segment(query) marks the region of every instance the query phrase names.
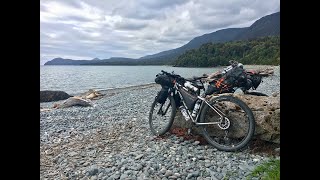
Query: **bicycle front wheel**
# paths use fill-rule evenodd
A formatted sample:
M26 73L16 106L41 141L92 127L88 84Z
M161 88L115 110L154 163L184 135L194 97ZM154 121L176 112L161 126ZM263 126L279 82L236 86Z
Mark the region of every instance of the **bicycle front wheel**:
M208 142L213 146L219 150L226 151L235 151L239 150L247 145L252 138L254 134L255 128L255 120L253 114L251 110L244 102L237 98L230 96L223 95L216 98L211 99L209 102L210 106L205 104L201 112L200 119L200 123L205 123L200 126L202 130L203 135Z
M149 125L151 130L153 134L158 136L163 135L167 132L168 132L171 127L173 123L176 112L176 105L174 99L170 96L169 95L164 104L159 103L157 102L157 98L154 99L156 100L152 103L150 112L149 113Z

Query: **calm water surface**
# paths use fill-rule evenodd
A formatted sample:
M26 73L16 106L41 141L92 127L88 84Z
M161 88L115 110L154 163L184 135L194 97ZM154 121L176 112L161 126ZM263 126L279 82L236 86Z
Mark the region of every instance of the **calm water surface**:
M151 83L154 83L155 75L162 70L169 72L173 71L178 74L186 78L194 76L200 76L204 73L212 73L222 68L189 68L165 66L40 66L40 90L59 90L67 92L69 94L73 94L82 93L90 89L101 90L109 89L126 87Z

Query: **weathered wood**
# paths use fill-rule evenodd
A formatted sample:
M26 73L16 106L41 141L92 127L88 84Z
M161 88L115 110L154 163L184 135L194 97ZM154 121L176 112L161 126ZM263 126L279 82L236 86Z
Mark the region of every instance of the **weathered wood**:
M254 137L262 140L276 143L280 144L280 94L276 95L275 97L271 96L260 96L248 95L234 94L234 96L245 102L249 107L252 111L254 115L256 124L255 136ZM173 124L173 128L177 127L182 128L191 128L195 134L201 134L200 128L193 126L191 120L187 121L185 120L179 111L178 111L175 119ZM233 116L238 118L233 118L232 127L233 127L232 131L233 136L238 137L243 136L243 130L241 126L244 117L236 114L237 112L235 111ZM221 132L221 130L217 130L216 133ZM212 131L214 132L214 128Z

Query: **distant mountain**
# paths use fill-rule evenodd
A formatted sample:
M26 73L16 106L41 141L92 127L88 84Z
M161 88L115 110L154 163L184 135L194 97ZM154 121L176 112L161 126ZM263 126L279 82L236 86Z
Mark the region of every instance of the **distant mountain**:
M141 59L152 59L156 60L167 59L176 59L180 55L186 52L187 50L199 48L203 44L209 43L210 42L214 43L225 42L236 40L242 40L255 38L260 37L280 35L280 11L263 17L253 23L250 27L240 28L231 28L219 30L211 33L196 37L186 44L178 48L170 50L160 52L152 55L148 55L140 58Z
M85 63L87 63L87 60L77 60L67 59L59 58L56 58L52 59L52 60L45 63L44 65L79 65Z
M233 41L238 40L244 40L251 39L259 37L271 36L275 36L280 35L280 11L263 17L253 23L250 27L240 28L229 28L220 30L193 38L190 42L178 48L160 52L155 54L144 56L140 58L136 59L119 57L114 57L107 59L99 60L97 57L90 61L86 60L76 60L56 58L44 64L47 65L155 65L172 64L179 56L183 54L190 49L194 49L198 48L202 45L208 43L217 43Z
M138 60L138 59L127 58L119 57L112 57L108 59L106 59L95 61L91 61L84 64L79 64L82 65L136 65Z
M123 64L137 61L137 59L126 58L118 57L111 57L113 58L105 59L101 60L97 58L95 58L91 60L76 60L59 58L55 58L45 63L44 65L113 65L118 63Z
M196 37L186 44L178 48L161 52L153 55L149 55L139 58L142 59L151 59L155 58L159 59L170 59L175 58L182 54L188 50L198 48L203 44L210 42L224 42L233 40L237 36L246 29L244 28L229 28L227 29L219 30L215 32Z
M241 40L257 38L257 37L274 36L280 35L280 12L278 12L263 17L258 20L252 24L249 28L246 28L243 32L238 34L235 38L234 40Z

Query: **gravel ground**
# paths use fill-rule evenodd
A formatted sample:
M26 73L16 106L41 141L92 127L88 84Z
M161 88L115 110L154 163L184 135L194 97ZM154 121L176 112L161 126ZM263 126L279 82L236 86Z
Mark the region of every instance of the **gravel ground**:
M232 180L243 179L259 164L271 158L266 155L257 155L251 154L246 151L233 153L219 151L209 145L200 145L198 141L186 140L171 134L161 139L154 137L149 129L148 120L148 113L153 100L160 86L153 84L143 86L103 91L104 97L93 101L93 107L73 107L62 109L52 109L53 104L58 102L40 103L41 108L49 108L50 110L40 112L40 179L105 179L109 180L116 179L192 179L200 180L205 179L228 179ZM270 95L274 92L280 92L280 78L279 67L275 74L275 75L264 79L257 91Z

